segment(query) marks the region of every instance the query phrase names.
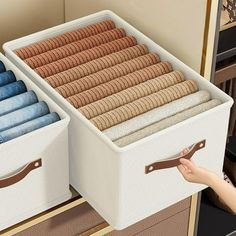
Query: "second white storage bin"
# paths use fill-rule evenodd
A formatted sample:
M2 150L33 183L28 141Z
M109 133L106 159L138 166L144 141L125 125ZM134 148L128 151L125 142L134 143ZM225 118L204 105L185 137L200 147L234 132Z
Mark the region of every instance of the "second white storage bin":
M23 70L36 83L54 99L71 117L71 122L69 126L70 162L70 182L93 207L116 229L122 229L155 213L205 188L206 186L186 182L177 169L178 160L177 155L185 148L190 147L190 151L185 158L193 157L197 164L217 173L221 174L223 162L227 130L230 108L233 103L232 99L176 58L126 22L110 11L103 11L17 40L5 44L4 49L8 58ZM14 50L84 26L108 19L114 20L116 27L124 28L128 35L135 36L139 44L146 44L151 52L155 52L165 61L169 61L172 65L174 70L181 70L187 79L191 79L196 81L200 89L208 90L213 98L217 98L223 101L221 105L193 117L122 148L118 147L50 86L14 53Z
M0 231L30 217L57 205L69 199L71 195L69 188L68 146L68 130L69 116L44 93L34 84L17 68L4 56L0 53L0 60L4 63L7 70L12 70L18 80L22 80L25 84L28 90L33 90L36 94L39 100L45 101L48 105L51 112L56 112L60 115L61 120L37 130L14 139L5 143L0 144Z

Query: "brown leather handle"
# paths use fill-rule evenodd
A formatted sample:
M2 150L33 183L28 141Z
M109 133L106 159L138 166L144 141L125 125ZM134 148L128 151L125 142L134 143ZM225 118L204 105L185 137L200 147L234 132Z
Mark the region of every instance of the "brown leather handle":
M2 188L7 187L16 183L23 179L26 176L33 170L38 168L42 166L42 161L43 160L39 159L30 163L29 163L23 167L20 171L13 175L5 178L0 179L0 188Z
M171 159L163 161L156 162L149 165L145 167L145 173L147 174L153 171L163 169L174 167L178 166L180 163L180 158L190 159L194 154L197 151L205 147L206 140L203 140L199 142L192 145L188 152L184 155L174 159Z

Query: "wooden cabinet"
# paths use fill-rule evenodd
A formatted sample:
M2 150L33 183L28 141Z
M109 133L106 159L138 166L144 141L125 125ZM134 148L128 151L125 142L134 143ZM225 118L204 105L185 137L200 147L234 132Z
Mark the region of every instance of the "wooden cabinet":
M43 235L52 236L63 235L68 236L72 236L77 235L86 236L90 235L94 233L94 231L98 231L98 235L102 235L104 234L99 234L99 227L107 225L102 218L87 202L85 202L73 208L46 220L21 232L17 233L16 236L32 236L30 235L39 236ZM144 220L129 227L123 230L119 231L112 231L104 235L110 236L121 236L144 235L155 236L161 234L168 236L173 236L173 232L175 236L186 236L188 231L190 207L191 198L188 198L178 203L177 203L170 207L145 219Z

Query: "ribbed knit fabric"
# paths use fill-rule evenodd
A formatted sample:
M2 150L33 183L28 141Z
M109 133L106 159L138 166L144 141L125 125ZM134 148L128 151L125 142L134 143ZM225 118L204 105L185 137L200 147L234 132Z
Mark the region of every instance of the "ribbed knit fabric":
M59 35L39 42L20 49L18 49L14 52L22 59L25 59L45 52L62 46L72 42L77 41L90 36L98 34L105 31L113 29L115 26L114 22L110 20L106 20L101 22L77 29L73 31L62 34Z
M136 58L132 60L128 61L122 63L106 69L100 71L91 75L89 75L78 80L66 84L54 89L58 92L64 97L66 98L82 92L91 88L96 87L96 86L110 81L114 79L128 74L133 72L144 68L157 63L161 60L160 59L155 53L149 53L149 54Z
M67 101L71 103L75 108L77 108L81 107L98 100L125 89L146 81L154 78L163 74L168 73L173 70L169 62L161 62L159 63L142 69L121 77L115 79L106 83L99 85L98 86L75 95L67 98Z
M196 92L198 89L196 82L192 80L189 80L172 86L162 90L156 93L154 93L148 96L143 97L125 105L103 114L93 118L90 120L98 129L103 130L107 129L113 126L137 116L146 112L175 100L192 93Z
M58 87L64 84L69 83L76 80L88 75L110 67L118 64L146 54L148 53L148 48L144 45L135 45L137 46L130 47L122 50L105 56L88 62L78 66L72 68L57 74L51 76L44 79L53 87Z
M79 65L87 62L104 56L121 50L135 45L137 44L136 38L132 36L128 36L101 45L75 54L64 58L59 60L45 65L41 67L36 68L35 71L37 73L42 77L44 78L52 75L69 69Z
M156 108L126 121L112 127L103 131L106 136L107 136L113 141L127 135L137 131L138 130L148 126L161 120L174 115L185 110L198 105L202 103L206 102L210 100L210 93L206 91L201 90L201 91L188 95L164 105Z
M97 101L80 108L79 111L88 119L90 119L121 106L131 102L142 97L147 96L160 90L184 81L184 76L181 72L177 71L173 71L173 72L160 76L142 83L124 90L118 93L113 94L109 96Z
M80 52L100 45L121 38L125 36L126 34L124 29L114 29L112 30L103 32L99 34L85 38L81 40L67 44L63 46L46 52L26 59L25 62L33 69L50 63L58 60L72 55Z
M115 144L121 147L125 146L146 137L158 132L159 131L174 125L197 115L213 108L221 104L221 101L217 100L218 99L214 99L207 102L186 110L173 116L169 117L151 125L139 130L138 131L123 137L115 141Z

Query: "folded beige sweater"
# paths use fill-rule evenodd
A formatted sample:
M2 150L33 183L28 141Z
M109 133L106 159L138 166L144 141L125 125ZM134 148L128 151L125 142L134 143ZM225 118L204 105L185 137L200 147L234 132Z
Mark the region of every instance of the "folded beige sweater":
M106 83L99 85L96 87L90 89L83 92L67 98L67 101L71 103L75 108L77 108L81 107L98 100L121 91L125 89L136 85L143 82L154 78L163 74L168 73L173 70L169 62L161 62L154 65L145 68L134 72L129 74L115 79Z
M79 108L79 110L86 118L90 119L107 112L138 99L159 91L173 85L184 81L184 76L181 72L177 71L172 72L168 73L142 83L124 90L87 105L83 107Z
M197 115L210 109L222 103L217 99L213 99L208 102L204 103L201 104L192 108L188 109L173 116L169 117L151 125L137 131L133 133L116 140L115 143L116 144L121 147L125 146L141 139L157 132L164 129L174 125L192 117Z
M90 120L99 130L104 130L116 125L146 112L163 105L180 98L184 96L188 95L197 91L198 89L197 83L193 80L188 80L159 91L148 96L143 97L125 105L115 109L93 118Z
M174 115L185 110L210 100L210 93L207 91L201 90L173 101L164 105L151 110L121 123L117 125L111 127L103 131L105 135L109 137L113 141L127 135L135 132L161 120Z

